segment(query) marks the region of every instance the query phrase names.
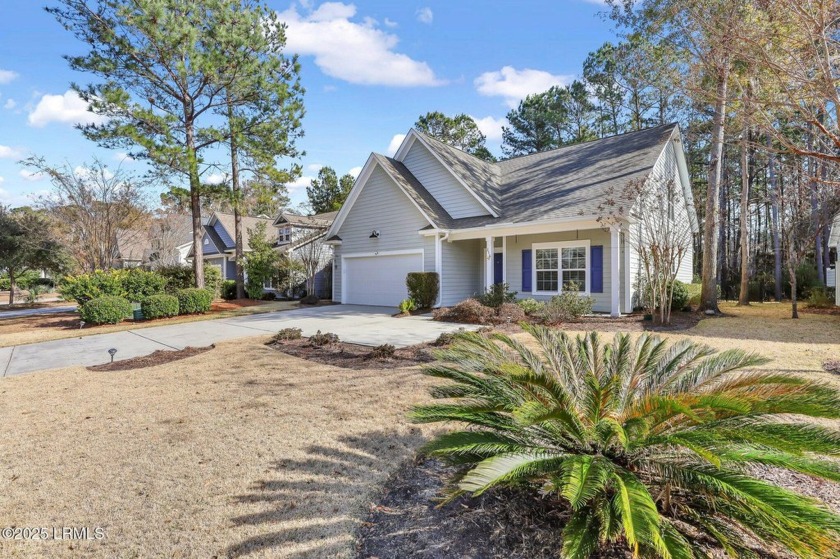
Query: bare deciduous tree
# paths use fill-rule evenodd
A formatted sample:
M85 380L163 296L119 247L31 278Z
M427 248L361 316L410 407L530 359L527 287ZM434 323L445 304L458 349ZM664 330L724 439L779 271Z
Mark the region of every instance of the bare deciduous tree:
M139 234L146 227L149 215L146 206L145 191L148 181L118 169L113 171L96 158L91 164L73 168L68 164L61 166L50 165L42 157L31 157L22 162L28 167L49 177L53 187L53 192L38 199L37 205L50 213L54 220L64 245L82 271L106 270L114 267L119 256L118 243L118 232L124 232L128 235ZM121 237L124 242L132 239Z

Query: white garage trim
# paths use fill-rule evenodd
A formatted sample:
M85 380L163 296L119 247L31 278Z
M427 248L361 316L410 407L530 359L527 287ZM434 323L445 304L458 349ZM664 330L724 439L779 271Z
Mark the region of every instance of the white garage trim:
M397 250L370 252L356 253L347 254L341 256L341 284L342 288L341 299L341 304L347 304L347 279L348 277L346 260L356 258L366 258L380 256L419 255L421 264L421 270L425 270L424 266L425 260L425 253L424 249L408 249L406 250Z

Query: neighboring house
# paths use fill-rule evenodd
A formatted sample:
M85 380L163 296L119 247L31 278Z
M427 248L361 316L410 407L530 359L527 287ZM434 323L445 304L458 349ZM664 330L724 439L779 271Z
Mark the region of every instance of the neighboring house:
M662 208L696 234L698 227L678 125L667 125L492 163L485 162L411 129L393 158L372 153L329 231L327 243L334 245L333 300L344 303L393 306L406 297L405 274L415 271L436 271L440 277L440 305L449 306L504 281L521 297L545 300L560 292L565 282L576 281L582 292L595 298L594 310L618 315L638 305L639 262L633 246L634 224L626 221L605 231L599 213L611 197L634 181L671 180L681 193L675 204ZM677 279L691 282L692 252L686 255Z
M835 262L827 271L827 279L826 283L827 287L834 287L835 293L835 305L840 306L840 282L837 281L837 259L840 259L840 215L836 215L834 219L831 228L828 245L830 249L836 250L834 256Z
M174 214L162 217L154 217L146 228L131 229L122 229L117 231L116 235L117 265L122 268L141 267L153 268L157 266L182 265L187 264L187 257L192 244L192 230L190 216Z
M303 263L309 274L302 279L314 287L316 295L331 297L331 252L324 242L325 235L337 212L304 216L284 211L274 220L264 216L254 217L242 216L243 245L246 254L249 250L249 231L255 228L261 222L266 224L266 234L269 239L276 235L275 243L277 250ZM203 252L205 264L219 266L223 279L236 279L234 214L214 212L205 221L203 239ZM275 280L264 284L265 291L279 291ZM190 258L192 254L190 245Z
M220 268L222 280L236 279L235 248L235 227L234 214L230 213L214 212L204 222L204 233L202 237L203 249L203 257L206 265L212 265ZM242 216L242 231L244 251L248 253L249 241L249 230L253 230L259 223L266 223L266 235L269 239L272 234L272 220L265 216L252 217L248 216ZM188 255L192 259L192 249Z
M277 245L280 252L303 264L305 271L307 290L322 298L330 298L332 294L332 250L324 243L326 232L332 224L338 212L331 212L304 216L290 212L282 212L274 221L273 225L277 228ZM266 289L276 289L276 285L266 285Z

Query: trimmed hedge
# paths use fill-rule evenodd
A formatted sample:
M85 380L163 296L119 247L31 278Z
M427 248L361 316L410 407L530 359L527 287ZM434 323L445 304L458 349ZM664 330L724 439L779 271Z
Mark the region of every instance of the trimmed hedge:
M132 314L132 305L128 300L122 297L114 296L103 296L97 298L91 299L84 303L79 310L81 319L86 323L95 324L117 324Z
M82 274L74 276L67 276L62 280L59 291L65 300L73 300L83 305L90 300L104 296L113 296L122 297L134 302L140 302L149 296L164 293L168 279L157 273L135 268L133 269L120 269L105 271L98 270L92 273Z
M177 293L177 298L179 306L179 314L204 314L210 310L213 298L213 293L207 289L191 288L179 290Z
M415 302L418 308L425 309L433 307L437 301L439 293L439 275L435 272L412 272L407 274L406 278L406 282L409 298Z
M148 296L141 304L142 313L145 319L153 319L177 316L179 313L179 302L177 297L166 294Z
M237 298L237 288L235 280L224 280L222 284L221 291L221 297L226 300L232 300Z
M671 310L674 311L681 311L688 307L690 296L688 286L679 280L675 280L673 284L673 288Z

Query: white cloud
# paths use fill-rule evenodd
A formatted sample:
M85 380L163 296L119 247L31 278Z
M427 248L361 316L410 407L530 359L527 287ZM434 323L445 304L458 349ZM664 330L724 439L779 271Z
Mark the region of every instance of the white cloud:
M392 28L396 28L398 25L398 23L386 17L387 18L384 18L383 22L386 27Z
M286 185L289 192L291 193L295 191L304 189L311 185L311 181L317 177L309 176L301 176L291 183L289 183Z
M477 90L481 95L503 97L507 105L512 108L516 107L520 101L530 94L543 92L556 85L566 85L573 80L575 76L565 75L554 75L546 71L530 69L517 70L511 66L505 66L501 70L483 73L473 81Z
M498 141L502 139L502 127L508 124L506 118L497 119L491 116L486 116L488 117L480 118L472 117L481 132L485 135L488 140L494 141Z
M430 7L423 7L418 9L416 13L416 17L419 22L426 24L432 24L434 15Z
M78 177L90 177L93 171L89 167L81 166L81 165L74 168L73 173ZM105 180L113 178L115 176L113 172L106 168L103 168L101 174L102 178L103 176Z
M128 154L124 152L116 152L113 159L120 163L131 163L136 160Z
M357 178L360 173L362 169L362 167L361 166L357 166L352 168L347 173L354 177L354 179Z
M316 173L323 167L323 165L319 163L315 163L311 164L308 164L306 167L307 170Z
M69 90L62 95L43 95L35 108L29 113L28 121L31 126L42 127L52 122L59 122L69 124L103 123L107 120L100 115L96 115L88 111L88 104L78 96L76 92Z
M18 159L24 156L24 153L21 149L3 145L0 145L0 159Z
M8 70L0 69L0 84L6 84L16 79L19 75L15 72Z
M205 184L218 185L223 183L227 181L228 177L226 174L220 173L212 173L202 178Z
M19 171L19 175L25 180L31 182L36 182L44 179L47 176L43 173L35 172L31 172L24 169Z
M1 176L0 177L0 183L1 185L4 181L5 183L5 178Z
M17 105L16 101L14 99L10 98L8 99L7 99L4 105L4 109L14 109Z
M393 156L399 148L406 136L406 134L395 134L391 140L387 149L387 156Z
M279 14L279 18L287 24L287 49L298 54L314 56L316 65L327 75L356 84L399 86L434 86L443 84L425 62L414 60L408 56L394 51L399 41L397 36L377 28L371 19L359 23L350 20L357 14L355 5L338 2L326 2L307 15L301 15L294 6Z

